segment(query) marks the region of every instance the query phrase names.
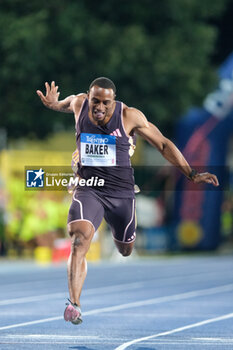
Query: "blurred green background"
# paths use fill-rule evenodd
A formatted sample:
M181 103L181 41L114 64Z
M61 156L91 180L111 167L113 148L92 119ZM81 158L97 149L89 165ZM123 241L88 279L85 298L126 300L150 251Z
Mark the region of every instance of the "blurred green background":
M204 97L217 86L217 68L233 49L232 36L233 0L143 0L104 0L97 2L89 0L49 1L1 0L0 5L0 97L0 153L2 178L1 183L1 254L17 250L19 255L26 247L35 248L39 243L32 240L33 236L40 236L49 232L56 232L55 237L65 237L65 219L55 222L51 202L40 216L35 204L28 205L30 200L39 203L38 195L33 199L28 198L33 194L26 194L22 186L23 178L23 166L31 164L26 153L17 154L14 150L25 152L29 150L41 151L34 159L43 163L44 152L67 152L61 165L70 164L71 154L75 148L74 129L74 120L72 115L53 112L43 107L36 93L37 88L44 91L44 82L54 80L59 87L62 99L68 95L87 91L90 82L99 76L107 76L115 82L117 89L117 99L142 110L150 121L154 123L168 137L173 138L176 121L193 105L201 105ZM67 209L56 209L66 213L70 202L66 194L47 195L45 202L54 201L54 208L59 200ZM38 216L44 219L45 228L38 228ZM139 139L139 158L143 145ZM21 168L13 165L20 159ZM44 245L52 245L50 237ZM55 155L51 153L50 157L56 159ZM52 224L49 216L54 218ZM135 164L140 161L136 157Z
M98 3L91 0L65 1L48 1L0 0L0 50L1 64L0 71L1 77L0 86L1 102L0 107L1 127L6 128L8 137L35 137L44 138L50 133L65 127L69 129L73 127L73 120L65 115L58 115L43 108L35 92L38 88L44 90L44 82L55 80L60 88L62 98L74 93L84 92L88 89L90 82L99 76L109 76L117 85L117 98L144 111L150 120L156 123L162 130L170 133L174 122L190 105L201 104L203 97L216 85L216 68L231 51L232 13L232 1L222 0L213 1L209 0L147 0L143 1L105 0ZM226 33L226 27L231 25Z

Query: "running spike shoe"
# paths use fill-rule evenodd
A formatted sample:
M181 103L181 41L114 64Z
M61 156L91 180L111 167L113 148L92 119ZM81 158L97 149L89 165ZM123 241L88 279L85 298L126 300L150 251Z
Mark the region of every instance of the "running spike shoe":
M82 319L81 310L79 306L75 303L72 303L68 298L69 303L66 304L67 306L64 312L64 317L65 321L69 321L74 324L77 325L81 323L82 323Z

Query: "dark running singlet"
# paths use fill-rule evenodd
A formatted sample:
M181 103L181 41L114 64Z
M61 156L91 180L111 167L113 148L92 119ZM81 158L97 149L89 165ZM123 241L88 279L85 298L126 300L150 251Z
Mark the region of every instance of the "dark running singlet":
M125 132L122 119L123 105L120 101L116 101L114 113L108 123L102 126L96 125L92 123L88 115L88 101L86 98L82 105L78 121L76 125L76 137L77 147L79 155L78 168L77 172L80 177L87 180L94 176L104 180L104 187L91 187L91 189L103 195L119 198L134 198L134 180L133 169L130 160L130 152L133 142L132 137L128 137ZM78 185L79 190L87 190Z

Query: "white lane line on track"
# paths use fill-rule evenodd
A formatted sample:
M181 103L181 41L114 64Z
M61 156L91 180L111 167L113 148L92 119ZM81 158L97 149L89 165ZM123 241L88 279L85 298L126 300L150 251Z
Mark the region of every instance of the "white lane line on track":
M13 299L8 299L0 301L0 306L7 305L19 304L24 303L40 301L53 299L58 298L64 298L67 294L67 292L62 292L64 293L59 292L61 293L55 293L26 297L17 298ZM92 288L83 291L84 295L87 296L91 295L95 295L98 293L103 294L101 293L118 292L133 288L139 288L144 286L145 282L131 282L133 283L129 283L116 285L106 287Z
M154 346L163 344L164 345L170 345L170 350L172 345L189 345L189 347L195 345L223 345L223 344L228 345L232 345L233 343L233 337L232 339L228 338L191 338L178 339L172 336L169 340L167 337L162 337L160 338L155 338L155 340L151 339L140 342L140 345L148 346L152 345ZM188 346L187 349L189 349Z
M226 273L226 268L225 270L221 269L218 269L215 265L215 269L213 269L213 271L207 273L203 272L203 268L201 271L196 271L192 274L186 274L177 268L177 266L172 266L172 268L167 268L166 262L164 261L163 267L165 267L164 271L163 272L163 276L161 276L157 277L158 280L162 280L176 278L189 277L193 276L210 275L208 274L213 275L213 274L221 276L225 274L230 277L231 277L230 273ZM22 285L25 287L25 285L34 286L44 284L45 284L52 281L48 279L44 280L25 281L23 282L19 281L15 283L2 284L1 289L10 287L12 289L16 288ZM64 278L60 278L53 279L54 283L56 283L59 281L64 281L65 275ZM165 277L163 277L165 273L169 273L172 275ZM160 264L156 263L154 268L159 268ZM119 265L113 266L116 268L122 266L122 265L117 264ZM180 275L176 276L179 271ZM101 266L96 266L97 269ZM131 267L133 266L128 265ZM147 266L146 263L145 266ZM176 277L174 275L175 273Z
M13 328L22 327L24 326L36 324L49 322L59 320L63 318L64 317L58 316L56 317L47 318L33 321L31 321L22 323L6 326L0 327L0 330L10 329Z
M193 342L194 341L207 342L205 343L212 342L216 343L218 342L220 343L233 344L233 338L222 338L216 337L218 338L210 337L212 338L208 337L204 337L200 338L196 337L192 337Z
M88 336L80 335L71 336L73 335L50 334L11 334L9 335L4 335L0 336L0 339L17 339L17 338L21 340L30 339L34 339L53 340L68 340L91 339L100 339L100 336L94 336L86 335Z
M39 301L48 300L63 297L63 299L66 293L64 292L65 293L60 293L46 294L34 296L24 297L12 299L8 299L2 300L0 302L0 306L8 305L12 305L26 303L34 302Z
M88 340L89 338L96 339L101 337L99 336L94 336L86 335L88 336L78 335L73 336L71 335L50 334L25 334L27 335L22 334L16 335L15 334L13 335L1 336L2 339L3 337L10 338L16 338L18 337L22 339L34 338L47 339L52 339L50 338L59 339L83 339L87 338Z
M146 280L139 282L135 282L109 286L105 287L93 288L88 289L83 291L83 297L92 295L96 295L96 293L102 293L100 294L106 293L123 291L129 288L140 288L145 286L145 284L150 283L162 281L168 281L169 284L173 281L179 282L179 280L186 280L190 278L192 282L204 280L205 282L209 282L211 280L206 278L212 276L216 281L216 272L212 272L210 273L195 274L186 276L187 275L169 277L165 277L148 280ZM41 301L48 300L52 300L61 298L65 298L67 294L67 290L66 292L62 292L46 294L24 297L14 298L10 299L0 300L0 306L20 304ZM220 274L220 278L225 278L226 274ZM226 275L229 276L229 273Z
M229 292L233 290L233 284L230 284L217 287L204 289L188 292L161 297L144 300L123 304L102 308L94 309L83 313L83 316L96 315L94 314L104 313L126 309L137 307L152 305L175 301L183 300L202 296L213 295L219 293ZM63 318L62 316L54 317L43 319L32 321L16 324L0 327L0 330L15 328L34 324L41 323L49 322L59 320Z
M112 345L118 343L123 340L119 337L117 338L109 337L77 335L73 336L72 335L50 334L9 334L7 335L0 335L0 344L65 344L77 344L80 346L83 344L80 342L85 342L85 346L90 343L92 344L110 344ZM149 346L152 345L181 345L185 345L189 346L198 345L202 346L215 344L216 345L233 345L233 338L201 338L187 337L182 339L166 338L157 338L156 341L151 340L142 341L141 344Z
M133 340L125 343L121 345L114 349L115 350L124 350L128 348L130 346L137 343L151 339L153 339L164 336L169 335L176 333L181 332L185 330L193 328L198 327L215 322L216 322L228 319L233 318L233 313L229 313L221 316L209 319L199 322L191 324L181 327L168 331L156 334L149 336L136 339Z

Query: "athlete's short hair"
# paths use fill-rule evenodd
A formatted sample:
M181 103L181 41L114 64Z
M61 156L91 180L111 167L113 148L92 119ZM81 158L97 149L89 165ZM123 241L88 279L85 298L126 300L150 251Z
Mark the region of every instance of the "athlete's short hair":
M97 86L98 86L105 89L112 89L116 94L116 87L114 83L109 79L105 77L101 77L97 78L93 81L92 82L89 87L89 92L91 88L96 85Z

